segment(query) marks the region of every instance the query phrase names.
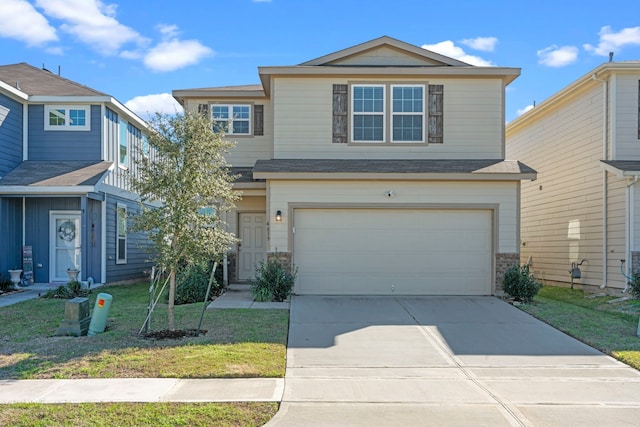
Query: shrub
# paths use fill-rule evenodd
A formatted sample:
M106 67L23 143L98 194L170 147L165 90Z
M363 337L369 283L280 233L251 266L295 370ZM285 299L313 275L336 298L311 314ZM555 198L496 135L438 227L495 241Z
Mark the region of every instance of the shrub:
M539 291L543 284L538 283L530 272L528 265L515 265L506 272L503 281L503 288L506 293L512 297L522 301L526 303L530 302Z
M66 284L56 287L58 288L47 291L43 298L52 298L71 299L77 297L86 297L90 294L90 290L82 289L80 282L76 281L71 281Z
M13 289L13 284L9 279L5 279L0 273L0 293L3 292L5 292L11 289Z
M176 278L176 286L175 305L188 304L204 301L211 272L212 264L207 268L197 265L188 265L179 272ZM218 295L219 291L218 285L214 283L207 299L209 300Z
M628 282L630 294L631 293L635 299L640 299L640 273L633 273L632 278L632 280Z
M268 261L261 261L256 270L255 278L251 284L251 289L255 299L260 302L271 301L275 301L280 302L285 300L291 295L297 274L297 267L292 270L283 266L281 261L277 255Z

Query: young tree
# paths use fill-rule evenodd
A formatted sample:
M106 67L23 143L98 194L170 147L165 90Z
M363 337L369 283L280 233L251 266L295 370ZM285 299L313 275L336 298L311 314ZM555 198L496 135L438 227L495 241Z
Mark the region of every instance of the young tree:
M182 114L171 116L157 114L150 122L153 130L148 139L149 151L137 156L136 163L138 174L131 177L132 187L141 195L141 212L134 224L137 230L146 231L151 241L155 262L169 274L169 330L175 330L174 306L176 281L176 272L190 264L207 266L210 261L220 258L236 240L233 234L225 231L222 213L231 210L238 195L231 189L234 177L230 175L229 167L223 155L234 144L224 139L223 135L213 130L213 123L210 118L200 113L186 111Z

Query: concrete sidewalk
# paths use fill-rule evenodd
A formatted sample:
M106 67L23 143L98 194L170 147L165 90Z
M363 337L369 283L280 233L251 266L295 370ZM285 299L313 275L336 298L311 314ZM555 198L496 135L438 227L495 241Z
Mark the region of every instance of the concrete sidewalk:
M280 378L236 379L168 379L151 378L147 379L131 378L116 378L112 379L75 379L53 380L0 380L0 404L17 403L71 403L94 402L236 402L241 401L264 402L278 402L282 399L284 380Z

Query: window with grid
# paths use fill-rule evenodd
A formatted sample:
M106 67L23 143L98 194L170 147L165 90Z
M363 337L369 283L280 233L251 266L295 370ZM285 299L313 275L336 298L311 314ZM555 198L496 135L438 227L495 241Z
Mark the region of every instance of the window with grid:
M385 87L382 85L352 85L352 140L356 142L383 142L385 134Z
M392 125L392 131L391 138L392 142L424 142L424 86L420 85L394 85L392 88Z
M250 125L251 109L251 105L212 105L211 107L212 117L214 121L214 130L218 132L223 132L230 135L249 135L251 131Z
M90 106L52 106L45 106L45 130L90 130Z

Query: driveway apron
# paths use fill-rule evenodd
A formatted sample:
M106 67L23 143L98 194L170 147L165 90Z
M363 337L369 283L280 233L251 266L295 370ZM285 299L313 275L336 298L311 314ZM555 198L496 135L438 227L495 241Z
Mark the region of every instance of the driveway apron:
M392 426L396 425L497 426L577 426L638 425L640 418L640 376L639 372L564 334L494 297L393 297L295 296L292 300L284 396L280 411L268 426Z

